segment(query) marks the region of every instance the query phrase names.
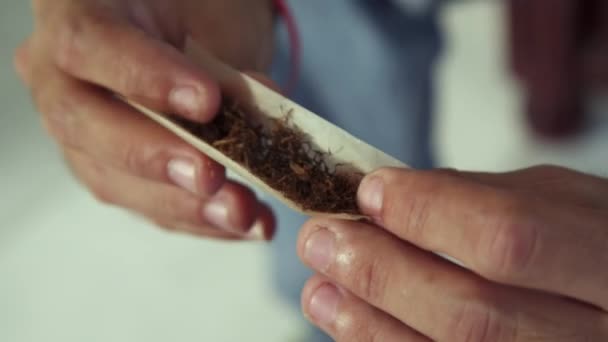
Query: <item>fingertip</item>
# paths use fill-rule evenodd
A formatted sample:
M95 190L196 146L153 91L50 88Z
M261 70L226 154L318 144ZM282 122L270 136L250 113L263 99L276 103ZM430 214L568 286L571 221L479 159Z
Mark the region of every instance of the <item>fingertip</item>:
M169 105L174 113L182 116L188 119L198 122L209 122L216 116L219 110L221 102L221 92L219 86L214 82L210 80L200 80L197 82L185 83L176 85L170 92L168 98Z
M254 224L256 220L258 212L257 201L254 193L244 186L233 182L226 182L217 194L210 198L203 206L203 218L208 222L219 229L241 236L247 235Z
M301 292L300 299L301 309L304 316L310 321L314 323L314 321L310 313L310 303L313 295L321 286L325 284L327 280L324 276L318 274L314 274L311 278L307 280L303 287Z
M247 235L250 239L256 240L271 241L274 237L276 230L276 220L271 208L267 205L263 203L259 203L258 213L257 218Z
M383 212L386 193L391 187L391 184L394 184L396 178L404 176L408 169L392 168L381 168L365 176L359 186L357 193L357 201L360 209L364 214L369 216L377 222L380 222Z
M338 219L318 217L316 218L312 218L303 225L298 236L296 248L298 256L304 263L309 265L316 260L315 255L318 255L319 249L314 247L319 245L319 240L323 246L332 246L335 241L337 231L343 227L345 222L353 223L350 221L346 221ZM322 265L317 268L318 270L325 269L327 265ZM318 239L320 236L325 238L320 240ZM325 247L320 249L325 251Z
M384 201L384 195L385 181L383 177L375 171L374 173L364 178L359 186L357 194L357 201L360 209L364 214L368 215L377 221L381 218Z
M222 187L227 181L225 169L222 165L216 162L207 156L203 156L202 165L200 169L199 185L199 189L200 193L204 196L212 196L216 194Z
M302 292L301 299L301 305L303 314L309 321L330 333L339 313L341 304L344 298L344 293L340 288L323 276L315 275L307 282Z

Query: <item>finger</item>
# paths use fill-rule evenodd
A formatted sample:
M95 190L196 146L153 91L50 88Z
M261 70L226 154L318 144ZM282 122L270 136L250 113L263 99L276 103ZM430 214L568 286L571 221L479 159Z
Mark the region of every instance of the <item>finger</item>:
M245 237L235 234L222 231L209 226L194 225L190 223L180 222L165 222L161 219L148 219L149 222L165 231L172 233L179 233L191 236L231 241L239 241L248 240Z
M302 229L298 242L298 253L305 263L366 302L387 313L413 329L436 341L527 341L532 335L539 341L576 341L582 334L590 340L596 340L606 332L606 316L595 309L564 298L534 291L513 288L492 283L435 255L421 250L396 238L389 233L364 223L322 219L309 221Z
M268 204L259 202L258 215L252 229L250 231L247 235L248 238L255 240L262 240L269 241L273 240L276 232L277 226L275 217L274 213L272 209Z
M87 156L75 151L67 151L66 157L74 172L101 202L129 209L139 213L157 222L172 224L177 223L185 223L193 227L198 227L203 234L211 229L222 231L230 235L236 235L240 237L248 237L252 234L259 234L260 229L265 234L263 238L270 238L274 229L274 222L268 219L269 213L267 207L261 206L257 201L254 194L244 186L233 182L227 182L216 195L207 199L201 199L188 192L173 186L140 179L98 164ZM258 232L251 232L254 227ZM221 236L225 234L215 234Z
M94 87L60 73L55 67L40 67L33 76L37 79L33 92L38 108L43 114L45 124L51 133L60 143L88 154L91 158L135 176L162 182L175 184L193 193L203 196L209 196L217 192L225 181L224 168L170 132L166 130L120 101L109 96Z
M167 218L156 215L147 219L152 223L157 226L162 228L167 231L187 234L207 238L211 238L227 240L240 241L250 240L251 241L271 241L274 237L276 225L273 212L265 203L259 203L258 212L258 216L248 232L244 233L240 232L236 233L224 231L209 225L200 226L202 225L183 221L167 221Z
M608 309L608 272L598 272L597 265L608 264L608 231L605 224L608 219L605 212L569 205L537 195L532 196L490 186L441 172L419 172L391 169L376 172L362 182L359 192L360 205L367 214L376 217L377 222L395 235L427 250L446 254L462 262L469 268L486 278L497 282L543 290L573 297Z
M220 105L220 91L218 85L175 48L137 29L125 20L117 19L111 14L106 14L103 9L87 10L83 8L82 13L78 13L61 23L53 34L56 45L49 47L56 63L60 69L77 78L98 85L160 111L172 112L196 121L208 121L214 117Z
M275 231L274 221L266 221L264 215L260 213L260 217L252 227L249 232L243 235L228 233L212 227L203 227L184 222L165 222L161 219L150 219L149 221L155 225L167 231L177 233L182 233L203 238L209 238L236 241L270 241L273 239ZM270 216L274 220L271 211Z
M498 174L494 173L470 172L454 172L455 175L460 175L469 179L476 180L487 184L504 187L510 189L518 190L529 193L539 192L557 201L573 203L591 208L602 209L608 208L608 181L602 178L555 166L538 166L512 172Z
M361 342L366 341L399 342L430 341L430 340L387 314L379 310L346 291L335 286L328 278L317 275L307 282L302 293L302 306L305 316L314 324L320 327L336 341L341 342Z

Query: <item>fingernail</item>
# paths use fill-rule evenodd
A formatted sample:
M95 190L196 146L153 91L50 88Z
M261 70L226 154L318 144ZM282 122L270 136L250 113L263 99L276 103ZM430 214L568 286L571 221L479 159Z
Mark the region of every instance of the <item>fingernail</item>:
M193 193L197 193L196 178L196 168L194 164L190 161L183 159L172 159L174 160L169 161L167 169L168 169L168 175L172 182L176 185L180 187Z
M383 194L384 182L379 176L369 176L364 178L358 190L358 198L359 204L363 212L374 217L379 217L381 214L383 203Z
M311 235L308 239L305 245L305 257L312 267L319 271L324 272L328 269L334 257L335 251L335 237L334 233L323 227Z
M231 223L229 219L229 210L227 204L222 196L221 196L216 196L206 203L203 209L203 218L209 223L215 227L222 230L233 233L238 233L234 227Z
M172 106L181 113L196 117L201 110L202 106L202 97L199 91L195 88L191 86L183 86L174 89L170 94L169 99L171 107Z
M341 295L338 289L332 284L327 283L320 286L311 297L309 308L309 312L315 322L325 326L332 324L335 320L337 315L339 303L341 299Z

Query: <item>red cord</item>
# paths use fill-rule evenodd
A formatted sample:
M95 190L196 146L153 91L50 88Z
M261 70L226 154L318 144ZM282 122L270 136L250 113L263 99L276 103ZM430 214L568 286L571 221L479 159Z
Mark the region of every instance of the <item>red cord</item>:
M289 37L291 50L290 55L290 67L288 83L285 90L288 95L294 91L299 79L300 64L301 58L301 42L296 21L288 5L286 0L274 0L274 4L279 14L284 20Z

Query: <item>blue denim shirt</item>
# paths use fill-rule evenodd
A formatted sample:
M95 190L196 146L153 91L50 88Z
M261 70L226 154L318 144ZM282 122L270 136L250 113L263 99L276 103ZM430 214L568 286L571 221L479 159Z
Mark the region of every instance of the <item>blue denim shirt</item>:
M408 13L394 3L398 0L338 0L334 1L312 0L291 0L291 5L300 30L303 48L300 83L293 96L295 100L359 137L414 167L424 168L432 165L429 140L433 67L440 48L439 30L436 20L437 2L428 2L427 10ZM284 35L280 34L279 50L275 66L275 74L281 83L285 80L280 76L287 67L288 46ZM422 0L399 0L403 3Z

